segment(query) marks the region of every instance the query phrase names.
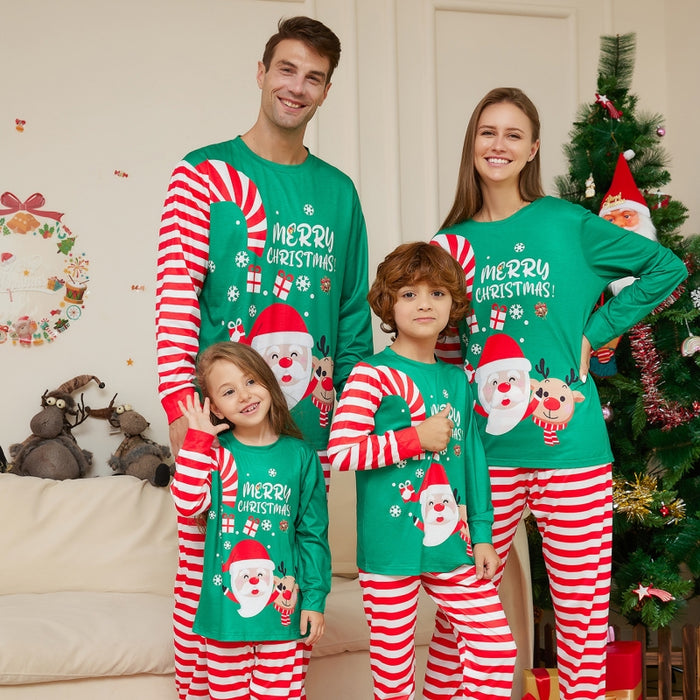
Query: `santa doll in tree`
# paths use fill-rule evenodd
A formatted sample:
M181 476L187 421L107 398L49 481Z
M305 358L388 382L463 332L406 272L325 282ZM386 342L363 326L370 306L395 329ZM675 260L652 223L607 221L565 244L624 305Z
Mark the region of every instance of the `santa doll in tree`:
M608 192L602 201L599 216L625 229L633 231L650 240L657 241L656 230L652 222L650 211L642 194L637 187L624 154L620 153L613 179ZM610 284L609 288L614 295L634 281L634 277L626 277Z
M635 153L628 151L619 155L611 186L602 201L599 216L622 228L633 231L650 240L657 241L656 230L651 219L651 214L644 197L636 185L628 164L626 154L631 158ZM617 372L613 354L620 338L615 338L593 352L591 360L591 372L599 376L609 376ZM629 276L613 282L609 285L610 292L616 296L623 288L633 283L634 277Z

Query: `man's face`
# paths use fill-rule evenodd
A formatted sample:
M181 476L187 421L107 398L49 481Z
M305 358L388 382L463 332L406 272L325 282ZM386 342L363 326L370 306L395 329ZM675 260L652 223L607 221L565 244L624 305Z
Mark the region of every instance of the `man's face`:
M608 221L620 227L636 231L639 224L640 223L639 214L636 210L623 208L613 210L604 215L604 218Z
M304 131L306 126L325 99L331 84L326 81L330 65L328 58L321 57L315 50L299 40L285 39L278 44L271 59L268 71L260 61L258 65L257 82L262 92L261 99L261 112L271 127L286 131Z

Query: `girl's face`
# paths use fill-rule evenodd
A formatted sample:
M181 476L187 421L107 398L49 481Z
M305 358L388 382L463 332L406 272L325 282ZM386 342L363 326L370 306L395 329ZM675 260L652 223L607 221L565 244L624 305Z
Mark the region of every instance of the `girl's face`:
M212 365L207 378L207 388L210 399L212 412L219 418L228 420L234 427L233 432L239 438L254 438L259 437L269 430L269 413L271 406L271 393L251 375L243 371L233 362L225 360L216 360Z
M397 293L397 298L393 309L395 322L399 336L404 340L411 338L415 340L425 340L433 337L437 338L448 324L452 307L452 297L450 293L445 287L425 281L420 281L400 288Z
M475 168L484 185L508 183L518 186L520 174L526 163L533 159L539 147L539 141L533 141L532 128L529 118L520 108L509 102L503 102L490 105L483 110L479 118L474 145Z

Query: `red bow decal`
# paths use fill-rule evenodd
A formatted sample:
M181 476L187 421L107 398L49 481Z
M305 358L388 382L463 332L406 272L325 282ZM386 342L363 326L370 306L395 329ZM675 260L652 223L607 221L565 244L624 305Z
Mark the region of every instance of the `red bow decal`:
M35 193L28 198L24 203L15 195L9 192L4 192L0 197L0 203L8 209L0 209L0 215L10 214L23 211L43 217L59 221L64 214L58 212L41 210L46 201L43 195L39 193Z

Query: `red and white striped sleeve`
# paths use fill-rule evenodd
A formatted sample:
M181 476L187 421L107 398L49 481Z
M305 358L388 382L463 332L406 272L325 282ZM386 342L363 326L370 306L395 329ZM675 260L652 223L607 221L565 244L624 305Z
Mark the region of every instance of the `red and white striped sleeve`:
M184 517L192 517L206 511L211 506L211 475L213 471L220 471L223 503L233 507L236 499L238 482L236 465L233 455L221 446L212 448L214 437L209 433L197 430L188 430L182 447L177 455L175 474L170 488L178 513Z
M413 421L411 426L398 430L391 430L379 435L373 433L375 425L374 417L384 396L388 394L387 387L380 370L366 363L358 363L350 374L335 412L328 445L328 456L333 468L340 471L373 469L387 466L423 453Z
M157 362L159 381L159 396L170 423L182 414L177 403L193 393L194 364L198 348L200 321L199 295L206 275L209 250L209 186L202 172L183 160L174 170L166 196L159 235L157 270L156 321Z

